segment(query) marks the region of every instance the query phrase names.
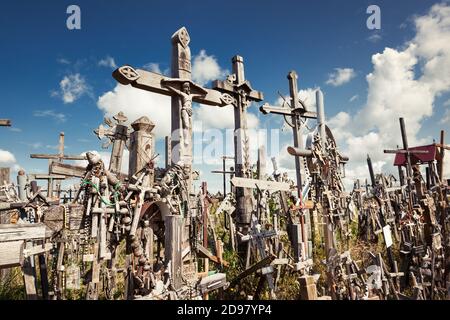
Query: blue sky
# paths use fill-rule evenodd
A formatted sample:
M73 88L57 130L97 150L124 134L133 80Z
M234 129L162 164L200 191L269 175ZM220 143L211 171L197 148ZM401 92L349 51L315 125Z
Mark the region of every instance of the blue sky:
M140 67L150 63L158 64L161 70L168 69L170 62L170 35L182 26L186 26L191 36L191 50L194 56L205 50L205 54L213 57L222 70L231 70L231 57L237 53L245 58L246 75L254 88L264 92L266 102L273 103L278 99L277 91L288 94L287 72L297 70L300 89L320 87L324 92L327 118L331 119L340 112L353 116L367 104L369 88L365 76L374 70L372 55L383 52L386 47L401 51L417 32L414 21L419 16L425 16L437 1L250 1L57 1L18 1L2 2L0 14L0 40L3 45L0 54L2 69L0 118L11 118L14 129L1 128L0 149L11 152L19 165L29 172L46 171L46 161L29 159L29 153L53 153L60 130L66 133L66 153L75 154L88 150L101 150L101 142L91 133L102 121L104 113L97 106L98 98L115 88L117 82L111 77L112 67L99 65L99 61L111 56L117 66L128 64ZM421 119L417 138L438 137L439 129L449 128L449 122L436 125L444 116L445 102L449 100L448 88L444 88L434 95L432 113ZM82 95L67 103L62 100L60 84L63 78L78 75L83 81ZM66 25L66 9L71 3L81 7L82 30L67 30ZM368 30L366 7L376 3L381 9L381 31ZM350 68L355 76L348 82L338 86L327 84L330 73L335 72L335 68ZM280 128L282 122L279 118L260 115L256 107L251 111L259 118L259 127ZM414 68L420 76L420 61ZM289 143L289 135L283 135L283 142ZM391 119L396 127L398 122L395 117ZM220 177L214 178L210 177L220 184ZM157 147L161 153L161 142Z

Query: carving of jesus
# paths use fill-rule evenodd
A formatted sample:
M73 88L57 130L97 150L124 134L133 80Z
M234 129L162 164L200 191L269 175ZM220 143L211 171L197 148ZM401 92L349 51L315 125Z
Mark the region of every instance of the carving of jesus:
M190 86L189 82L184 82L182 86L182 91L179 90L171 86L167 86L168 89L180 96L182 100L181 115L183 134L184 145L186 146L190 144L189 137L192 125L192 104L193 98L199 96L203 96L200 94L191 94Z

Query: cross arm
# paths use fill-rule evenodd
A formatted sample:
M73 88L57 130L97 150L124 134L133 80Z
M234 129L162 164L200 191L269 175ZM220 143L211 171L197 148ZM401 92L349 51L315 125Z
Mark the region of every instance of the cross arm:
M430 152L427 150L409 150L400 149L396 150L384 150L384 153L389 154L427 154Z
M9 126L7 127L11 126L11 121L8 119L0 119L0 126Z
M237 94L239 89L242 87L243 89L247 91L247 96L249 100L256 101L260 101L264 100L264 97L262 92L251 89L250 85L246 82L245 82L239 86L236 85L227 81L219 80L215 80L212 85L213 89L230 94L232 96Z
M65 160L86 160L86 157L84 156L72 155L65 155L63 156L55 154L32 154L31 153L30 158L37 159L51 159L60 160L58 159Z
M231 97L218 91L201 87L191 81L192 80L176 79L170 78L160 74L140 69L135 69L130 66L122 66L113 72L113 77L120 83L125 85L129 84L136 88L168 96L173 96L175 93L170 90L166 85L168 84L189 82L191 86L199 90L203 95L193 95L193 101L198 103L217 106L226 106L232 102Z
M297 114L298 115L304 118L316 119L317 117L317 113L315 112L306 111L305 109L301 108L290 109L288 108L276 106L272 106L266 103L260 107L260 111L264 114L268 114L270 113L275 114L292 116Z

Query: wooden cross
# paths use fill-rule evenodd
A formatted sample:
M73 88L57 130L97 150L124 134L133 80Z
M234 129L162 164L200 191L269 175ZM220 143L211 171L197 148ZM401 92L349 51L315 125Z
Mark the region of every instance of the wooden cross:
M124 123L129 119L122 113L124 112L120 112L112 118L116 121L115 125L112 120L108 118L103 119L105 123L109 128L109 129L100 124L98 128L94 132L100 140L104 139L105 137L110 140L104 144L103 148L107 149L111 143L113 145L111 153L110 161L108 170L116 174L121 172L121 168L123 153L129 137L128 127Z
M228 76L226 81L219 80L213 81L213 88L233 97L231 103L234 107L234 120L235 126L234 137L235 159L235 177L250 177L251 174L249 148L249 140L247 134L247 109L252 101L257 102L264 100L263 93L255 90L251 86L249 81L245 79L244 66L244 61L242 57L238 55L232 58L233 74ZM251 189L245 188L236 188L237 212L237 223L246 228L251 224L252 200L252 194Z
M260 256L261 260L264 260L268 256L265 249L265 245L264 240L272 237L277 236L277 232L275 230L265 231L260 230L261 226L258 222L257 216L252 215L251 227L251 231L249 235L244 235L241 237L241 241L251 241L255 243ZM271 266L261 269L262 272L265 276L269 287L271 299L276 299L274 282L273 275L273 268L274 267Z
M226 169L226 160L229 159L234 159L234 157L226 156L222 156L222 160L223 164L222 171L218 170L214 170L210 173L221 174L223 175L223 196L225 199L226 195L226 176L227 174L234 175L235 171L231 167L229 172Z
M48 181L47 197L52 198L53 196L53 179L51 173L51 168L52 164L56 159L56 162L61 163L65 160L84 160L86 156L72 155L64 155L64 141L65 137L64 132L61 132L59 136L58 154L31 154L29 158L38 159L48 159L49 163L49 176L44 179Z
M191 141L192 133L192 103L195 102L208 105L219 106L229 105L233 100L231 96L209 89L202 87L191 80L191 54L189 46L190 41L190 37L185 27L181 27L172 37L172 56L171 77L167 77L161 74L140 69L136 69L127 65L121 67L114 71L113 76L117 81L125 85L131 84L133 87L147 91L170 96L171 100L172 115L171 126L172 135L171 140L172 155L171 160L172 165L179 163L181 161L189 174L190 180L188 184L189 188L192 180L192 145Z
M297 81L298 77L296 71L290 71L287 77L289 81L290 95L291 103L284 102L282 106L269 106L267 103L260 107L260 111L264 114L272 113L273 114L283 115L286 123L293 128L294 148L301 148L302 141L301 138L301 118L317 119L317 113L308 111L305 104L298 98L298 86ZM297 194L299 198L301 198L302 190L302 183L301 170L300 157L295 156L295 163L297 183ZM291 124L287 121L286 117L291 117Z
M302 118L317 119L317 113L308 111L306 105L298 98L298 84L297 82L298 76L295 71L291 71L288 75L290 95L290 103L285 102L282 106L272 106L265 104L260 107L260 111L264 114L272 113L273 114L283 115L286 123L293 128L293 132L294 148L298 149L302 149L302 141L301 132ZM302 200L302 178L300 158L297 154L295 160L297 191L298 199ZM304 217L303 214L300 218L301 230L303 240L306 244L305 237L306 233L304 229ZM288 122L286 117L291 118L291 123Z

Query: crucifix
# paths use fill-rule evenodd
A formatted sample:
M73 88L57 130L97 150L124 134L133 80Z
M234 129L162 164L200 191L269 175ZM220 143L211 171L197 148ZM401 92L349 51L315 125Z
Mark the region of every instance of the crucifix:
M247 109L252 101L258 102L263 100L263 93L252 89L249 81L245 79L244 66L244 62L242 56L235 56L232 58L233 70L233 74L228 76L226 81L218 80L214 81L213 88L226 94L233 97L230 102L234 107L234 119L235 127L234 134L235 164L235 177L248 178L251 176L251 170L249 156L249 139L247 133ZM253 196L251 188L236 188L236 203L237 201L236 216L237 224L245 234L251 223L251 216L253 209L252 200Z
M64 132L61 132L59 136L58 154L31 154L29 158L38 159L48 159L49 163L49 176L44 178L48 181L47 197L52 198L53 196L53 180L51 172L51 167L53 162L61 163L65 160L84 160L85 158L84 156L74 155L64 155L64 143L65 137Z
M116 121L115 125L112 120L108 118L103 119L105 123L109 128L109 129L100 124L98 128L94 132L101 141L105 137L110 140L103 144L103 148L107 149L112 142L111 158L110 156L109 169L112 173L117 174L121 172L121 168L123 153L129 137L128 127L124 123L129 119L122 113L124 112L120 112L112 118Z
M297 81L298 77L296 71L291 71L288 75L290 94L290 103L285 101L282 106L272 106L265 104L259 108L263 114L269 114L269 113L281 115L283 116L285 121L293 130L294 148L301 149L302 147L302 139L301 132L302 118L317 119L317 113L308 111L306 105L298 98L298 86ZM300 201L303 201L302 196L302 179L300 157L295 155L295 162L297 189L297 196ZM303 214L300 218L301 232L302 238L306 248L306 242L305 235L306 237L304 217ZM290 118L290 123L288 120Z
M226 195L226 176L228 173L232 177L234 174L235 173L234 168L230 168L230 169L228 172L226 169L226 160L229 159L234 159L234 157L226 156L222 156L222 163L223 161L222 171L218 170L214 170L210 173L221 174L223 175L223 196L225 199Z
M171 140L171 165L181 164L189 177L188 186L189 190L191 189L192 175L192 145L191 141L192 133L192 103L195 102L207 105L218 106L225 106L233 102L233 98L229 95L215 90L204 88L192 81L191 70L191 54L189 46L190 41L190 37L186 28L182 27L172 35L172 53L171 78L164 75L140 69L136 69L127 65L121 67L114 71L113 76L119 83L126 85L130 84L134 87L143 90L165 95L171 97L171 129L172 133Z

